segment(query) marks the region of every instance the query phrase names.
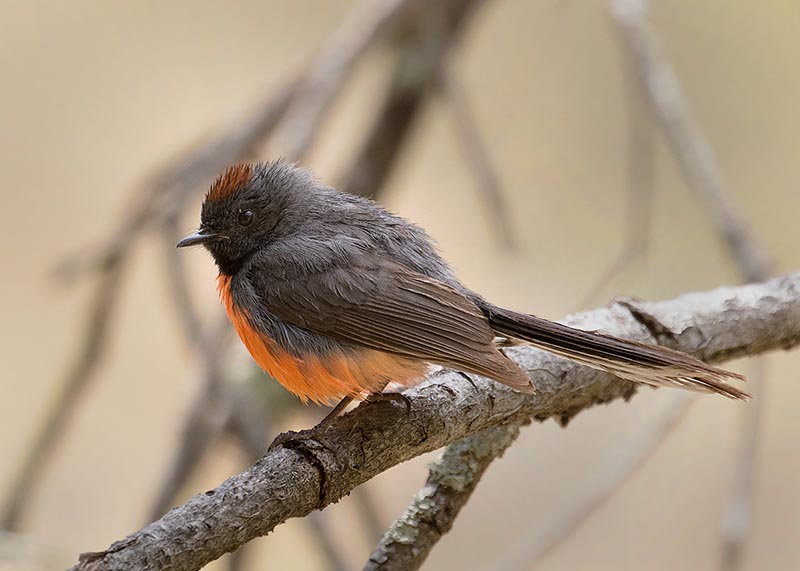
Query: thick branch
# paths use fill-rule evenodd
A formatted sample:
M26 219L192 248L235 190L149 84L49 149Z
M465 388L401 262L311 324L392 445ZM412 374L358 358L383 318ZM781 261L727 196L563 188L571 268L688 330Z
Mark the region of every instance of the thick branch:
M690 406L700 395L675 391L672 401L662 408L647 425L637 430L599 466L591 471L592 475L588 486L576 494L574 499L555 514L547 525L533 527L519 537L511 548L507 549L496 564L495 571L520 571L535 568L537 564L571 535L574 530L621 489L646 463L684 417Z
M513 422L507 425L491 428L449 445L440 460L431 465L428 479L403 516L392 524L364 567L364 571L410 570L419 568L439 539L451 529L455 519L473 492L489 465L506 451L519 434L520 422Z
M256 537L264 535L291 517L302 517L341 499L352 489L393 466L454 441L496 426L533 419L541 421L552 417L564 423L585 408L633 395L636 389L633 384L530 348L509 349L509 356L531 373L539 394L527 397L483 378L467 379L461 374L445 371L394 400L382 400L365 404L321 430L310 430L275 446L250 469L225 481L217 489L196 496L158 520L100 553L84 554L75 569L107 570L141 568L169 568L175 571L196 569ZM763 283L684 295L672 301L645 303L637 306L674 333L675 346L713 362L800 345L800 273ZM647 339L647 330L619 303L609 308L582 314L569 321L572 325L636 339Z

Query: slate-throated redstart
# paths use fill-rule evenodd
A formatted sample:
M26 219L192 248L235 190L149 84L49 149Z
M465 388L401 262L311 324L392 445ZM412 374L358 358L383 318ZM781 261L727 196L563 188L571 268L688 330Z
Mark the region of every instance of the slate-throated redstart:
M342 411L350 401L382 391L390 381L409 387L423 378L431 363L489 377L522 393L535 392L528 375L498 349L498 338L511 343L526 343L628 380L658 386L671 386L743 399L749 395L725 382L743 376L710 366L682 352L577 329L496 306L461 284L437 251L426 231L387 211L371 200L341 192L318 182L308 170L281 162L233 165L214 182L202 205L200 231L181 240L178 247L202 244L210 251L219 269L218 290L231 321L256 363L301 399L325 404L342 399L334 414Z

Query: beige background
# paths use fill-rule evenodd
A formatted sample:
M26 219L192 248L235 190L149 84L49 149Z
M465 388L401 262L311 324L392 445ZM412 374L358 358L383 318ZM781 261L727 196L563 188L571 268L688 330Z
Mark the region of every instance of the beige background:
M90 282L65 290L48 278L51 268L67 253L91 245L114 230L138 176L163 157L244 114L310 56L346 12L345 1L87 2L3 2L0 6L0 242L5 277L1 281L0 363L2 368L0 492L5 491L57 387L59 376L78 346ZM466 283L500 303L556 318L570 311L619 250L625 224L626 95L617 43L604 2L491 1L477 18L455 62L497 164L523 247L517 255L500 252L455 140L447 108L431 106L390 184L386 204L429 229ZM195 389L189 352L174 341L180 333L167 301L159 244L152 240L138 248L105 363L23 527L55 569L71 563L79 551L96 550L140 526L177 438L176 429ZM794 2L693 1L656 2L655 21L699 122L708 136L733 197L784 273L798 268L800 199L800 15ZM727 497L742 405L704 397L646 467L539 569L706 569L718 566L720 515ZM644 424L669 394L646 390L629 404L617 404L581 414L565 432L552 423L527 428L519 442L491 470L452 531L434 551L425 569L486 569L522 532L550 523L613 449ZM800 353L770 356L753 531L745 557L747 570L800 568L800 455L798 451ZM738 281L736 270L660 140L657 155L657 210L650 253L606 290L597 304L621 294L657 298ZM357 126L363 125L383 59L374 56L361 69L309 164L332 179ZM301 522L294 519L258 544L260 569L324 569ZM430 456L396 468L371 482L387 523L399 514L424 480ZM325 512L354 569L361 565L371 549L352 519L353 506L346 500ZM185 493L202 492L241 468L234 449L220 451ZM215 309L212 263L199 251L189 252L198 300ZM298 416L287 429L307 426L310 419ZM196 207L185 228L195 225Z

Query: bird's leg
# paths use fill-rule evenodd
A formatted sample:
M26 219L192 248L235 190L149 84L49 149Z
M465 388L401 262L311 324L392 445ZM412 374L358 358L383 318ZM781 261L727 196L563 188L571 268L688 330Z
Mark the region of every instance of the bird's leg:
M312 429L308 429L298 432L290 431L277 435L270 445L269 451L279 446L283 446L289 448L297 447L301 443L308 440L315 440L314 433L317 429L324 429L336 418L342 414L342 413L353 400L352 396L346 396L316 425Z
M394 402L400 401L405 407L407 412L409 410L411 405L409 399L400 392L383 392L385 388L389 383L388 381L382 385L381 390L370 393L364 401L366 403L374 403L383 401Z
M319 428L328 425L331 421L337 417L342 414L347 407L353 400L353 396L345 396L314 428Z
M352 396L346 396L314 427L319 428L326 426L336 418L341 415L348 406L354 400ZM387 400L394 400L399 398L404 400L406 399L397 393L383 393L383 391L389 383L387 379L378 389L367 396L364 402L374 402L385 398Z

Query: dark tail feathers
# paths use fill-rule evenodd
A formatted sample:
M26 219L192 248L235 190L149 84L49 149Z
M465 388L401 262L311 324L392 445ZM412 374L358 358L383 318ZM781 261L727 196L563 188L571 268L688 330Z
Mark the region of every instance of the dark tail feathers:
M657 386L672 386L694 391L718 393L727 397L745 400L750 398L749 394L726 383L732 380L746 380L744 376L713 367L687 354L656 345L648 345L594 332L583 331L530 315L523 314L493 306L486 311L490 325L498 334L527 342L537 347L588 366L606 371L626 380Z

